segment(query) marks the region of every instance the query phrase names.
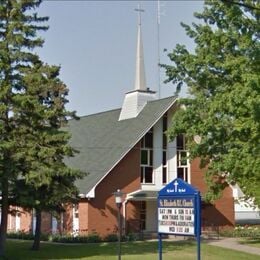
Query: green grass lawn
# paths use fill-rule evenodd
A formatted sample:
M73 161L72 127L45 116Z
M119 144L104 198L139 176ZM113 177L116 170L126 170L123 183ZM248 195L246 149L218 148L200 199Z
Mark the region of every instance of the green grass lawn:
M238 242L241 244L251 246L260 248L260 239L252 239L248 238L246 239L244 239Z
M32 243L31 241L13 240L9 240L7 243L6 253L7 259L15 260L44 259L77 259L100 260L117 260L117 243L78 244L69 244L41 243L41 250L37 252L29 250ZM122 244L122 260L149 260L158 259L158 255L157 251L158 245L156 240L151 242L130 242ZM163 241L163 260L168 260L172 259L177 260L192 260L196 259L196 244L192 241ZM255 260L257 256L235 251L212 246L202 243L201 258L205 260L234 259L239 260Z

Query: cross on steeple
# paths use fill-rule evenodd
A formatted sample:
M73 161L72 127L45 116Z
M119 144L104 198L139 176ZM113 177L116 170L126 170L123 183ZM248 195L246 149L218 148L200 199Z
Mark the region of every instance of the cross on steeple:
M132 118L136 118L145 106L147 102L156 99L155 92L150 90L146 86L145 72L144 63L144 59L142 39L141 28L141 12L144 12L144 10L140 8L140 5L138 5L138 9L133 9L138 12L138 17L137 38L136 61L135 77L134 90L127 93L126 94L124 101L119 118L119 121L128 119Z
M141 12L144 12L145 10L140 8L140 4L138 4L138 8L134 9L135 11L139 12L138 19L138 24L141 25Z

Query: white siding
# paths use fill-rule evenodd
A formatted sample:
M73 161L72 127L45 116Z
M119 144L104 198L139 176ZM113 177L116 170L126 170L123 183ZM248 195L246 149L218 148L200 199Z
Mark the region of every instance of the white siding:
M19 212L16 212L15 219L15 231L19 231L20 229L20 225L21 221L20 214Z
M175 138L172 142L168 143L167 149L168 163L168 182L172 181L173 180L177 177L177 166L176 149L176 140ZM173 111L169 111L168 114L168 128L171 126L172 122Z
M143 92L133 91L135 92L126 93L125 97L121 111L119 118L119 121L131 118L134 118L138 116L138 115L141 111L148 101L153 100L157 99L156 98L155 94L152 92Z
M246 201L244 201L244 194L240 188L236 183L235 185L231 186L231 187L233 191L233 196L235 200L235 219L236 223L241 224L260 224L260 209L255 205L252 199L250 199Z
M154 127L154 136L153 140L154 144L154 174L155 188L156 190L160 190L162 187L162 119L160 119Z
M157 210L157 206L156 201L147 201L146 204L146 230L144 231L157 231L157 213L156 215Z
M176 151L176 140L175 140L172 142L168 143L167 156L168 154L168 183L177 177L177 168Z
M52 234L56 234L58 230L58 222L56 218L52 216Z
M73 209L73 235L78 235L79 233L79 224L78 209L78 204L76 207L74 204Z

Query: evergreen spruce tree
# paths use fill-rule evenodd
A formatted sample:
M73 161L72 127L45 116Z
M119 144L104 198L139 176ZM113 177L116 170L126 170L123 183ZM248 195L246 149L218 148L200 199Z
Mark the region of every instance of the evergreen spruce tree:
M68 88L59 80L59 67L43 64L33 50L43 45L43 40L37 36L37 32L47 30L45 23L48 19L47 17L39 17L35 11L40 4L42 0L0 0L0 170L1 206L0 249L0 256L4 255L4 249L6 237L8 208L10 203L10 198L17 185L17 181L24 181L28 188L40 191L44 187L48 190L52 186L59 183L82 176L78 171L70 169L64 164L64 156L73 156L73 150L68 144L70 136L62 127L66 125L68 118L76 116L65 109L67 101ZM50 203L51 198L46 198L45 202L41 201L42 205ZM70 191L76 187L68 186ZM39 202L39 197L35 202Z
M23 83L26 87L26 92L20 94L16 96L15 101L19 110L14 113L17 118L13 117L19 126L14 132L19 142L17 147L20 165L19 168L20 172L18 182L15 183L14 191L12 197L15 203L26 208L36 209L36 226L34 243L32 249L38 250L40 246L41 220L41 211L59 211L63 208L63 204L76 200L77 190L74 183L77 178L81 178L83 174L79 171L68 168L64 162L65 156L73 156L75 151L70 147L68 143L70 136L64 127L66 126L68 117L75 117L74 113L67 112L65 107L68 90L66 86L59 80L59 67L44 65L40 63L29 70L31 71L23 77Z
M188 36L195 41L195 52L189 52L185 46L179 45L168 55L173 64L162 66L166 69L167 81L177 84L177 91L185 84L191 95L191 99L184 99L179 102L184 105L175 115L169 135L172 140L179 133L186 134L189 146L191 158L201 157L201 167L207 166L207 179L209 186L209 191L206 197L210 201L218 197L225 186L224 179L232 184L237 183L245 194L249 197L254 197L256 203L260 206L260 198L258 194L260 187L260 146L259 142L260 134L260 50L259 34L260 30L260 25L259 21L260 9L259 1L250 0L226 1L206 0L204 6L203 13L196 13L195 17L200 21L190 26L182 24Z

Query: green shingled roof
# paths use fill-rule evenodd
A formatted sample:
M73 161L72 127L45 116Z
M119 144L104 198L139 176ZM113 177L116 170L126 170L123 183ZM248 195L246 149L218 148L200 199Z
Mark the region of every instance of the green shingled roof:
M82 117L78 120L71 120L69 123L69 130L72 134L71 143L72 146L80 152L74 156L76 157L67 159L66 162L70 167L79 169L85 172L90 173L84 178L76 183L81 194L87 194L123 157L144 135L176 101L176 97L171 97L163 99L148 102L146 105L136 118L118 121L121 109L118 109Z

